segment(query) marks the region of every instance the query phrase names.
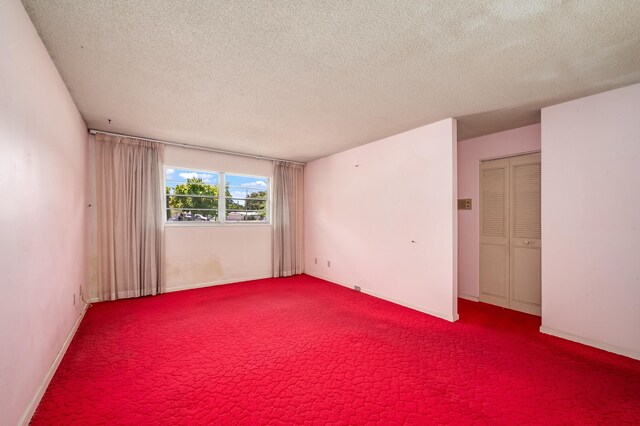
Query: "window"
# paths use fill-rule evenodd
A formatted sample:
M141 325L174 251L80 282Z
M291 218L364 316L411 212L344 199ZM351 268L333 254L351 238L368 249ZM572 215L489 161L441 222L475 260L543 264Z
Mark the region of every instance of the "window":
M250 221L267 222L267 202L268 182L267 178L225 174L226 222Z
M218 205L219 173L169 168L165 168L166 206L166 221L204 221L218 221Z
M269 181L268 177L261 177L206 171L165 167L166 206L166 222L191 222L245 223L250 222L257 223L268 223L269 219L268 205ZM224 195L220 195L220 188L224 188Z

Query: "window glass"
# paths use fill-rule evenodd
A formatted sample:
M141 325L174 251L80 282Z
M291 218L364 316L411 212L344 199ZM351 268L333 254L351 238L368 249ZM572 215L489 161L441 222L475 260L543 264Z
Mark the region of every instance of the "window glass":
M268 179L263 177L256 177L239 175L225 174L225 180L226 190L225 194L226 200L226 221L231 222L247 221L258 222L268 222Z
M166 212L166 221L200 222L214 222L218 221L219 174L214 172L199 171L182 169L165 168Z
M231 223L245 222L264 223L269 223L269 179L265 177L260 177L209 171L195 170L172 167L165 167L166 217L166 222L208 222ZM224 185L225 193L220 201L220 188Z

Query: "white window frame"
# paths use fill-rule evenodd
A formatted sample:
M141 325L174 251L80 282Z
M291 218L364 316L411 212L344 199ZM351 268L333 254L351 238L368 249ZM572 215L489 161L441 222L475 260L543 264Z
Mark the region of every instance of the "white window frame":
M225 210L224 211L223 223L230 224L266 224L271 225L271 183L272 179L270 177L238 173L226 172L221 172L221 179L223 179L226 188L226 175L241 176L241 177L257 179L266 179L267 183L266 211L266 221L259 222L257 221L237 222L239 221L227 222L226 219L226 196L221 198L225 199L223 201Z
M164 195L164 207L163 214L165 226L189 227L208 226L271 226L271 209L272 178L268 176L263 176L239 173L198 169L184 166L179 166L163 165L163 191L166 191L167 182L166 175L167 169L184 170L192 172L212 174L218 176L218 220L213 222L201 221L168 221L166 217L168 195ZM225 192L226 184L226 175L238 176L259 179L266 179L267 183L266 212L266 221L226 221L226 196Z

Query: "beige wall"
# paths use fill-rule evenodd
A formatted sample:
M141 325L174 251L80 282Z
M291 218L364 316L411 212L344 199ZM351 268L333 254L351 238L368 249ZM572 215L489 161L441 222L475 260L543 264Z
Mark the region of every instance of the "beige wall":
M52 374L61 350L70 340L83 308L79 293L86 280L86 221L88 206L86 193L87 129L54 65L20 2L16 0L0 1L0 186L3 191L3 205L0 209L0 295L0 423L10 425L28 422Z
M222 225L200 224L173 224L165 226L167 290L172 291L190 288L269 277L272 276L272 226L263 224L230 224ZM273 169L271 161L199 151L168 146L165 152L165 162L167 166L272 177Z
M165 233L167 292L269 277L272 277L272 226L268 224L244 224L170 223L165 226ZM166 146L164 165L170 167L262 176L273 178L273 165L270 161L203 151ZM95 270L96 252L95 246L96 226L95 211L90 211L89 257L90 261L89 270L92 298L97 298L97 286ZM95 199L95 178L92 176L91 198ZM94 137L90 141L90 152L93 153Z
M456 120L448 119L308 163L305 169L305 272L349 287L360 286L364 292L449 320L457 320L456 214Z

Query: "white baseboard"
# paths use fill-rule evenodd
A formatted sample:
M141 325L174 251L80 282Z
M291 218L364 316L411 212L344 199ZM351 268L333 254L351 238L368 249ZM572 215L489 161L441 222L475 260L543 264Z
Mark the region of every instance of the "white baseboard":
M232 279L222 280L200 283L181 285L173 286L171 287L167 286L166 293L173 292L194 289L207 287L228 284L255 280L269 278L273 276L270 274L268 275L263 275L251 277L234 278Z
M453 316L436 311L431 310L396 298L383 295L376 292L370 291L363 289L362 292L381 299L415 310L423 313L443 319L451 322L455 322L459 319L459 315L457 313Z
M19 422L19 425L28 425L40 402L44 394L68 348L75 335L78 328L84 317L89 305L85 304L81 313L66 338L53 363L47 372L40 385L25 411Z
M640 353L634 351L629 349L619 347L579 336L557 330L543 326L540 327L540 332L546 334L572 341L582 344L590 346L610 352L632 358L640 361Z
M272 275L259 275L261 276L239 278L207 282L191 284L183 285L179 285L170 287L168 286L165 291L167 293L180 291L194 289L227 284L249 281L268 278L272 278ZM89 303L96 303L100 302L99 297L93 297L89 299Z
M468 300L475 302L479 302L479 297L467 295L465 294L459 294L458 297L463 299Z
M449 321L454 322L459 319L459 315L456 313L454 317L440 312L435 311L416 305L407 302L393 297L388 296L362 288L361 292L386 301L412 309L417 311ZM325 277L305 272L305 274L336 284L352 289L353 289L353 285L341 282Z

